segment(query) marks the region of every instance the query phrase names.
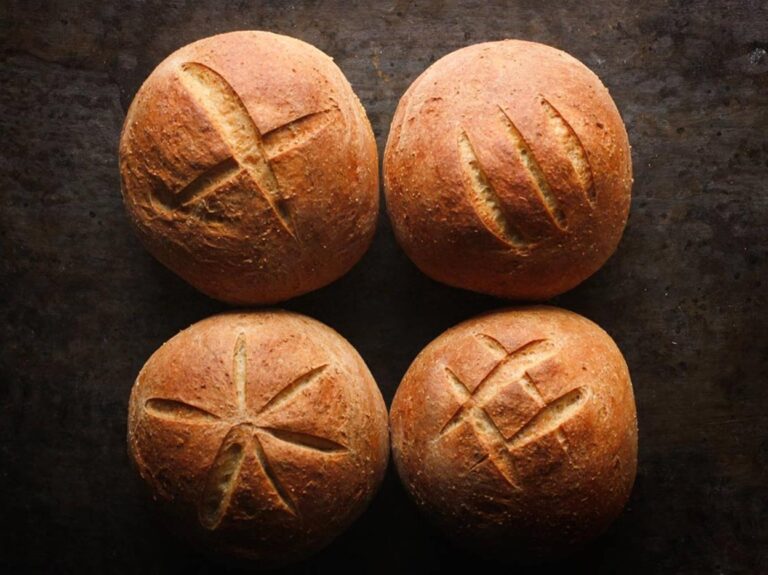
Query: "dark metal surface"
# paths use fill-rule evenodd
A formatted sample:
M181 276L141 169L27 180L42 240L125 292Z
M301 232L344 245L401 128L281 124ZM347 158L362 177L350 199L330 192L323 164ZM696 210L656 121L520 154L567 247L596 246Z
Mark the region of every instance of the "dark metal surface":
M0 195L0 315L0 403L0 572L208 572L217 569L199 554L172 541L154 522L129 469L125 446L127 396L135 375L152 350L183 327L226 307L202 296L155 262L132 234L121 205L116 149L125 110L142 80L169 52L197 38L234 29L267 29L304 39L333 56L365 103L382 151L397 100L413 79L436 58L470 43L509 37L537 40L567 50L591 67L609 87L625 119L633 147L635 182L630 221L617 253L596 276L554 302L595 320L612 334L626 354L635 386L640 425L640 471L628 510L602 539L566 563L576 572L705 573L768 572L768 298L768 7L765 2L628 2L520 3L376 2L369 7L341 2L210 2L3 2L0 6ZM284 304L332 325L360 349L389 403L409 362L426 343L450 325L504 302L441 286L423 277L397 248L384 213L373 246L354 271L330 287ZM478 572L480 559L458 552L417 515L390 469L385 485L367 513L341 539L297 572L352 570L430 572L460 568Z

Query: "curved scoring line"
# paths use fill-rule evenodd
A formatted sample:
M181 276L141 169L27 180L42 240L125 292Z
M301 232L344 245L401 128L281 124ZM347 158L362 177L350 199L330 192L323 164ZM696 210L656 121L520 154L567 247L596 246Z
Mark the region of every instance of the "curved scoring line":
M240 472L245 456L245 448L251 440L247 428L238 425L229 430L222 443L207 473L203 490L198 506L198 519L203 527L210 530L216 529L226 514L230 502L237 485Z
M289 491L280 481L271 464L258 437L254 435L253 442L256 455L267 479L272 486L279 498L290 513L295 516L300 517L300 512Z
M298 394L304 389L309 386L321 376L323 372L328 366L328 364L324 364L311 369L298 377L275 394L260 410L262 414L275 409L276 407L285 403Z
M274 427L260 426L259 429L263 430L281 441L307 449L323 452L339 452L348 451L347 447L339 443L328 438L303 432Z
M530 244L512 227L504 215L501 207L502 203L496 192L490 183L478 159L473 146L466 131L462 131L459 135L458 142L458 152L463 170L469 182L470 202L477 216L490 233L513 248L519 250L526 247Z
M566 155L578 180L583 192L586 196L588 202L593 205L596 199L596 193L594 181L594 174L585 148L578 135L570 124L554 105L549 102L545 97L541 95L541 103L545 109L549 124L564 146Z
M542 202L552 221L558 229L563 230L567 228L566 217L555 194L552 190L541 166L535 156L530 146L511 118L502 107L498 106L509 137L512 141L521 163L527 173L537 195Z
M321 111L306 114L288 122L263 134L262 139L266 154L269 158L273 158L299 147L322 132L331 123L331 114L336 108L329 108Z
M577 413L588 398L589 393L586 387L579 387L568 392L542 407L538 412L511 437L506 442L509 449L521 447L545 435L557 430Z
M164 420L175 421L190 423L212 421L218 421L220 418L215 414L204 409L182 401L164 398L150 398L144 404L145 411L149 414Z
M238 409L238 413L245 414L247 407L247 400L246 396L247 386L247 353L245 333L241 331L237 337L233 354L233 377Z

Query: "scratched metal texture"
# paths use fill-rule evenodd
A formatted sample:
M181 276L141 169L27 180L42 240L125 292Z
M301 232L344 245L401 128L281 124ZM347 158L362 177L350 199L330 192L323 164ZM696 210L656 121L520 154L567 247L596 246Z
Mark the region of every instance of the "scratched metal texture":
M155 522L130 469L125 448L127 398L134 378L147 356L177 331L226 307L199 294L152 259L133 235L121 205L116 149L125 111L141 82L161 59L181 45L208 35L238 29L267 29L306 40L333 56L366 106L382 151L398 98L421 71L442 55L470 43L512 37L541 41L567 50L593 69L610 89L628 126L636 177L629 223L617 253L597 275L553 302L595 320L614 337L626 355L636 391L640 428L639 474L628 509L605 536L567 562L532 571L595 573L768 573L768 319L766 310L768 221L768 5L764 2L724 0L719 2L372 2L123 2L112 0L85 2L0 2L0 318L0 572L217 573L218 567L194 550L172 540ZM398 248L383 212L373 246L357 267L333 285L283 305L329 324L351 340L367 361L389 404L402 374L420 349L448 326L506 302L438 285L420 274ZM364 517L327 549L294 573L477 571L495 567L454 548L417 513L390 470L383 488Z

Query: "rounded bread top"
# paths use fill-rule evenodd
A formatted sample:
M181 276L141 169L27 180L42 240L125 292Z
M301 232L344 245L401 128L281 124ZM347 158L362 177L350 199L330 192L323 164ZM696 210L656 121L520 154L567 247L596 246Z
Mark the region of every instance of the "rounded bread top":
M267 32L241 31L205 38L177 50L157 66L139 90L127 114L119 146L123 196L127 210L144 244L158 259L195 286L214 297L235 303L270 303L325 285L348 270L360 257L372 239L378 208L378 172L375 140L363 108L343 74L328 55L300 40Z
M387 205L398 240L413 261L428 275L450 285L517 299L545 299L573 287L597 270L616 248L628 217L632 174L628 138L618 110L599 78L578 60L555 48L527 41L509 40L472 45L442 57L413 82L397 107L385 153L384 170Z
M179 333L157 350L141 370L131 394L129 421L129 450L139 472L155 499L176 519L181 530L210 541L214 549L266 562L293 554L304 555L322 546L341 531L363 510L381 480L388 457L386 407L368 368L352 346L332 329L310 318L282 311L229 313L208 318Z
M418 504L456 539L470 546L531 552L561 548L584 541L600 532L618 515L629 495L636 471L637 430L634 400L627 367L613 340L594 323L572 312L540 306L499 311L473 318L443 333L426 347L413 362L396 393L391 410L393 452L400 476Z

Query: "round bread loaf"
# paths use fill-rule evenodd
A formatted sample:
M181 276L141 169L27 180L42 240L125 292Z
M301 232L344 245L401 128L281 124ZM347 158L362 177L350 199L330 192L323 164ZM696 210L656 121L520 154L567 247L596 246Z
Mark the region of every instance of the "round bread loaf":
M397 239L410 258L427 275L446 284L506 298L542 300L571 289L599 269L616 248L628 216L632 180L630 150L623 122L606 88L588 68L564 52L537 43L509 40L470 46L447 55L428 68L406 91L394 116L385 154L384 171L387 206Z
M494 558L510 561L528 561L568 552L600 533L618 516L628 498L636 475L637 437L635 404L627 367L613 340L598 326L577 314L551 307L534 307L494 312L467 321L441 334L418 355L406 374L394 398L390 414L393 452L399 475L418 506L456 542Z
M251 313L229 313L208 318L179 333L155 352L142 369L131 392L128 427L129 453L140 475L174 531L200 542L214 554L253 562L260 569L302 559L330 542L364 510L382 480L388 460L388 433L386 407L376 384L357 351L334 330L310 318L280 310Z
M378 209L378 164L375 140L363 108L341 71L325 53L297 39L265 32L244 31L210 37L181 48L161 63L141 87L128 111L120 142L120 164L124 202L131 220L147 249L169 268L207 295L233 304L259 304L280 301L322 287L346 273L362 256L373 237Z

